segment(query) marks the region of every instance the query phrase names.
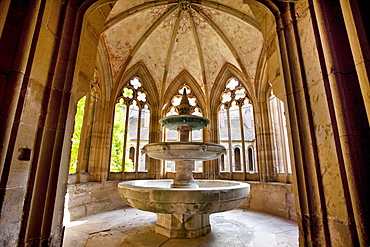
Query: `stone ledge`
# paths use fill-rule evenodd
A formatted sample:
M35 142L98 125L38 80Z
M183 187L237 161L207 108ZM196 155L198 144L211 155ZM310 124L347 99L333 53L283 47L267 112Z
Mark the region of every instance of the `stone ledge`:
M247 183L251 185L250 189L250 193L246 200L240 208L269 214L281 217L286 219L293 220L297 220L294 197L292 184L278 183L274 182L270 183L263 183L252 181Z

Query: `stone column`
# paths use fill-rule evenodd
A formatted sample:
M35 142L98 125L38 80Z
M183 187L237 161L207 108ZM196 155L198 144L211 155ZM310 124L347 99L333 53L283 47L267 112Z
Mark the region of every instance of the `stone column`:
M357 232L351 232L350 236L354 245L370 246L370 214L367 212L370 207L370 195L366 188L370 188L370 165L369 167L370 154L369 150L370 144L370 134L368 113L366 113L367 105L370 99L367 69L365 64L359 67L356 63L360 57L369 57L369 44L361 43L363 49L360 51L354 48L354 40L348 40L349 35L354 31L350 28L347 32L345 18L351 15L362 16L357 7L357 1L353 1L353 7L356 12L349 12L348 6L345 1L340 0L327 2L314 0L313 5L316 16L317 34L317 39L320 40L322 47L321 60L323 64L328 90L332 97L332 108L331 117L337 121L333 121L334 135L337 150L340 150L339 165L343 168L341 176L348 182L344 185L348 187L348 191L344 191L345 198L350 204L348 207L350 218L354 217ZM350 21L351 20L347 20L347 28ZM363 40L365 37L358 36ZM344 16L340 15L344 12Z
M367 118L370 119L370 52L370 48L369 44L370 40L370 31L369 29L370 23L368 15L368 8L366 1L348 0L341 0L340 2L346 28L348 35L349 43L351 48L354 61L359 82L367 113Z
M100 181L104 183L108 178L110 166L109 162L110 158L111 146L111 134L113 126L113 115L114 109L111 103L107 101L102 97L97 103L94 124L92 134L92 139L90 156L89 163L89 181Z
M369 229L360 224L354 226L356 210L363 213L369 201L368 196L360 187L364 188L368 187L366 176L369 172L365 160L369 160L365 147L369 145L368 122L363 118L365 111L361 102L354 103L362 98L359 94L357 78L350 72L353 64L345 30L338 1L329 2L318 0L292 4L286 3L282 4L282 19L278 18L279 28L278 32L283 66L290 127L293 157L293 173L295 190L297 202L297 220L300 231L300 245L305 246L359 246L358 234L355 229ZM359 216L363 223L368 222L365 216ZM353 201L357 198L357 206ZM361 153L362 158L355 154ZM353 133L348 132L349 128Z
M297 29L296 22L293 22L291 4L284 4L281 28L279 34L282 48L283 66L285 78L285 82L289 112L289 117L292 130L292 135L293 149L295 161L295 171L293 171L298 192L299 201L297 212L297 219L300 230L300 243L309 246L310 240L318 245L326 245L327 241L326 237L329 233L326 219L325 204L322 193L323 188L317 159L316 158L317 147L311 131L314 127L312 121L312 109L310 109L308 94L302 72L301 56L297 41L298 40L296 32Z
M86 125L84 124L86 127L86 134L84 139L82 135L80 139L83 139L85 144L84 145L82 162L81 167L78 168L78 172L88 172L88 166L91 148L94 120L95 116L95 110L97 99L97 94L94 88L92 88L90 95L89 93L88 108L86 120Z
M153 143L160 142L161 140L161 133L160 128L159 119L161 119L160 112L160 107L159 106L151 108L150 123L149 143ZM161 165L163 161L155 159L148 157L147 155L148 161L148 178L155 179L159 179L163 178L165 174L163 174Z
M177 169L176 176L176 177L173 184L171 184L171 188L197 188L198 186L195 182L193 175L192 169L194 165L194 161L192 160L177 160L175 161L176 165L176 171Z
M2 54L0 80L0 158L0 230L0 238L3 245L8 246L16 246L19 241L19 237L22 230L22 222L24 215L23 209L28 189L29 175L32 164L31 160L34 154L34 145L36 129L35 121L39 116L40 105L38 101L41 95L42 88L38 82L30 80L30 69L35 56L35 49L40 31L40 25L36 22L43 11L42 1L28 1L21 4L15 1L1 1L0 6L5 8L0 10L1 14L1 27L0 53ZM29 87L33 89L34 94L30 95Z
M261 183L262 182L269 182L276 181L275 159L276 151L273 146L273 135L270 122L268 102L267 99L268 97L266 93L265 97L267 98L259 99L258 105L256 104L254 108L253 107L254 111L256 123L256 147L258 150L257 154L258 156L257 158L259 166L259 170L258 170Z
M5 36L1 44L3 48L2 52L3 56L7 56L9 60L5 60L1 65L9 71L3 71L0 76L1 87L0 122L0 175L2 174L9 144L18 102L21 96L21 89L29 60L33 55L30 56L30 52L35 32L37 19L41 2L42 1L38 0L20 7L13 1L15 6L10 5L9 16L10 21L9 24L3 22L2 34ZM2 1L0 7L4 6L10 3L12 1ZM5 43L5 40L13 42L16 46L9 46L9 44ZM6 16L6 9L2 9L2 15ZM9 38L15 35L19 35L19 38ZM15 18L18 20L13 20L10 18ZM6 78L3 74L7 74ZM28 86L25 83L25 88ZM14 121L18 122L19 120Z
M56 43L53 52L53 56L54 60L49 71L48 85L46 86L43 101L42 115L46 118L39 123L39 135L36 142L39 149L36 157L34 157L34 169L31 184L33 190L28 195L29 201L25 211L27 223L25 226L25 243L32 245L45 245L52 239L51 232L54 208L58 183L61 155L63 147L64 134L69 102L74 68L74 53L72 49L78 44L72 42L74 33L74 27L80 23L76 22L77 8L77 2L73 1L69 1L66 5L61 4L60 16L61 20L56 37Z

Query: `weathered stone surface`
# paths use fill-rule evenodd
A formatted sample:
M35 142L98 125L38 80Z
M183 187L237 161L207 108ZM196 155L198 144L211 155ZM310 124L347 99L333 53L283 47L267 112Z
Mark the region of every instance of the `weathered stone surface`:
M165 214L157 213L157 221L155 229L156 233L161 234L169 238L197 238L201 236L205 235L211 232L210 220L209 219L210 214L183 215L175 214Z
M92 214L121 208L127 204L123 201L120 197L117 191L117 182L101 183L92 182L94 183L84 183L80 184L68 185L67 192L68 202L67 209L70 215L70 219L72 220Z
M257 182L249 182L251 187L251 191L247 199L239 208L252 210L266 213L278 216L287 219L296 220L296 215L295 206L294 195L292 191L293 185L288 184L276 183L270 183L264 184Z
M158 213L158 218L156 232L164 235L170 238L196 238L210 232L209 219L209 215L213 213L226 211L234 209L240 206L249 194L249 184L241 182L216 180L195 180L199 188L170 188L171 180L167 180L137 180L119 183L118 188L120 195L129 205L138 209Z

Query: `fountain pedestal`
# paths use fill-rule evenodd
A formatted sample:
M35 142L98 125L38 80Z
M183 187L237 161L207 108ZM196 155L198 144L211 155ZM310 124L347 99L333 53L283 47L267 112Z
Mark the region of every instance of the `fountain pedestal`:
M209 221L210 214L197 214L193 215L183 214L167 214L157 213L157 222L155 228L156 232L169 238L196 238L207 234L211 232L210 219Z

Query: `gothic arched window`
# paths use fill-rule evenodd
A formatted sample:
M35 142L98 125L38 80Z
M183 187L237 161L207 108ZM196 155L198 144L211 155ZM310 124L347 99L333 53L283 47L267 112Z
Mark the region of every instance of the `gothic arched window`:
M221 162L220 171L223 172L247 172L247 154L246 145L255 145L255 136L253 112L253 108L247 96L246 90L238 80L234 78L231 78L226 85L224 90L221 95L218 113L219 135L221 144L224 145L227 150L227 156L225 156Z
M133 77L123 88L116 104L115 109L114 122L112 134L111 162L110 169L111 172L119 172L123 171L128 172L146 171L147 167L146 160L147 158L145 154L140 153L141 148L145 145L149 143L149 132L150 112L147 100L147 93L143 88L139 78Z
M269 101L269 105L270 121L272 127L273 139L275 150L275 169L277 173L277 177L278 181L287 182L285 181L291 182L291 165L289 153L288 136L287 125L285 115L284 104L282 100L278 99L275 95L271 94Z

